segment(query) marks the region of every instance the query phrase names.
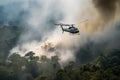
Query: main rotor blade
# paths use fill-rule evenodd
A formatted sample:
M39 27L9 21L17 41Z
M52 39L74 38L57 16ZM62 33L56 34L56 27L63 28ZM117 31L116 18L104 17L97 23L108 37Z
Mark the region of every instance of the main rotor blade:
M81 23L88 21L88 19L85 20L78 22Z
M65 24L59 23L61 24L54 24L57 25L67 26L71 26L76 24Z

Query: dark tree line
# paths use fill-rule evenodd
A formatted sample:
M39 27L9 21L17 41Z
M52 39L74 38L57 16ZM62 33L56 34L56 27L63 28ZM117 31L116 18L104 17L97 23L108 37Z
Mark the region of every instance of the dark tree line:
M105 53L100 55L100 56L96 58L97 59L88 63L82 64L78 66L78 64L76 67L76 63L71 61L70 63L63 68L60 67L59 60L58 56L54 56L50 59L45 56L41 56L40 59L38 56L34 56L35 53L33 52L29 52L24 56L20 56L20 55L15 53L10 56L5 62L4 65L0 65L0 80L119 80L120 78L120 50L116 49L115 49L110 52L106 54Z

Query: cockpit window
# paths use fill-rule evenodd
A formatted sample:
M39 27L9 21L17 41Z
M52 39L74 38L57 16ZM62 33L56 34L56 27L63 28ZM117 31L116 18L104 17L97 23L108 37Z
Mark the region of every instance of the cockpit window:
M74 28L76 27L69 27L69 29Z

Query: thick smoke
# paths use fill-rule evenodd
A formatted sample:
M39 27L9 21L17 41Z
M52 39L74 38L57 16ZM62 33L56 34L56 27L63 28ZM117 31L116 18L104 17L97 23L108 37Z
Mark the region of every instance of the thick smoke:
M85 14L81 16L85 16L85 15L89 16L90 20L88 22L81 24L79 24L80 28L86 33L87 32L89 34L93 34L99 31L101 31L105 30L105 29L110 27L112 25L110 24L115 24L117 20L118 21L120 19L119 15L120 11L120 1L118 0L113 0L115 1L111 0L93 0L89 1L89 6L84 13ZM86 13L87 12L90 12L88 13L90 14ZM93 4L90 4L91 3Z
M109 32L110 31L106 32L106 29L111 31L112 32L111 24L112 24L118 20L120 19L115 16L119 14L119 4L117 0L112 1L112 0L64 0L38 0L17 0L19 1L12 0L12 2L7 1L7 3L4 2L5 7L6 7L5 11L11 12L11 15L8 14L8 18L9 16L13 16L8 19L13 20L17 15L19 19L22 15L18 14L22 12L23 16L21 20L24 24L24 31L21 35L17 45L10 52L11 54L15 52L16 52L24 56L27 52L31 51L35 52L37 56L45 55L48 57L54 56L55 55L59 56L60 60L60 63L64 64L65 63L70 61L74 61L76 60L75 51L79 51L80 47L90 39L94 41L98 42L103 38L107 38L108 35L104 36L102 35L109 33ZM80 31L80 35L74 35L67 33L62 34L61 28L54 25L54 24L59 22L68 23L73 23L78 24ZM79 24L79 22L84 21L82 20L88 19L88 21ZM8 5L12 6L10 9ZM16 4L18 5L13 5ZM19 8L18 6L19 3Z
M95 4L96 10L97 8L100 13L102 18L103 17L104 20L110 20L114 18L116 13L117 8L117 4L118 0L113 0L115 1L111 0L93 0L94 6Z
M57 0L59 1L53 0L48 0L50 1L44 0L27 0L25 1L21 1L23 8L28 14L25 20L23 21L25 22L27 27L26 26L25 31L21 36L17 46L11 50L11 53L17 52L22 55L30 51L34 51L38 56L45 55L48 57L55 55L59 56L60 60L60 62L65 63L72 60L75 60L75 57L73 53L77 43L76 42L76 38L71 36L73 36L74 35L70 35L66 33L64 34L63 35L59 26L56 26L53 24L61 22L68 23L74 23L78 20L77 19L79 12L79 3L84 2L81 0L82 1L76 0L78 1L70 0L65 0L67 1L61 0ZM28 4L27 5L27 6L24 5Z
M84 15L90 16L90 20L89 21L85 23L79 24L80 29L81 29L83 34L89 35L88 39L84 45L82 46L82 50L81 47L78 49L77 53L76 58L79 63L84 63L93 59L94 57L99 55L99 54L108 52L112 50L113 49L119 49L120 44L119 40L120 40L119 34L120 36L119 28L120 30L119 20L120 22L120 1L118 0L92 0L92 2L90 1L92 4L88 9L87 11L86 9L86 12L89 11L89 14L84 13ZM89 52L84 52L87 51Z

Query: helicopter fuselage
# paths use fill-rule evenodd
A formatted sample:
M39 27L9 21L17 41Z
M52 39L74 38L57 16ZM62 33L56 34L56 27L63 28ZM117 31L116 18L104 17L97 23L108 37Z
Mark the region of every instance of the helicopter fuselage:
M64 29L61 25L61 27L63 31L64 33L64 31L69 32L75 34L75 33L79 33L79 32L78 28L73 27L65 28Z
M68 32L74 34L79 33L79 29L73 26L75 24L54 24L56 25L60 25L61 28L63 32ZM70 26L68 28L64 28L63 26Z

